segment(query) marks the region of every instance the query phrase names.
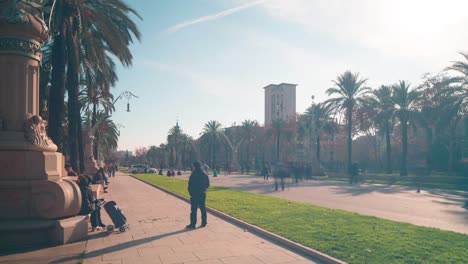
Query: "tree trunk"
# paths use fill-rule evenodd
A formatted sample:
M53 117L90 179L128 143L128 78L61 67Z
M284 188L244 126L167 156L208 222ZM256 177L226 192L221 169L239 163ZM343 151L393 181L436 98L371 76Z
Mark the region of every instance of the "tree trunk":
M280 161L280 133L278 133L276 139L276 160L279 161Z
M347 111L347 126L348 148L347 153L348 151L347 168L348 173L351 177L352 161L352 108L348 108Z
M402 131L402 160L401 165L400 176L407 176L407 165L408 139L407 130L408 124L406 116L404 116L402 122L401 121Z
M79 63L77 47L77 37L76 33L71 29L72 27L71 20L69 25L68 23L67 47L69 52L68 53L67 76L68 102L69 135L68 136L69 142L70 158L70 162L72 166L75 171L79 171L80 168L78 160L78 127L77 116L80 116L79 110L78 95L79 90L78 75L79 71L78 70Z
M247 164L250 164L250 154L249 156L250 152L250 137L249 140L247 143L247 152L246 150L247 156L246 154L247 158Z
M426 164L427 168L429 175L432 171L433 166L432 163L432 154L433 136L433 130L432 126L427 129L427 142L426 142L428 150L427 148Z
M316 157L319 164L320 164L321 160L321 156L320 154L321 150L320 141L320 136L317 136L316 139Z
M99 151L99 133L98 128L95 128L94 138L93 149L93 155L97 162L98 159ZM95 127L97 122L97 104L95 103L93 103L93 114L91 122L91 127Z
M63 141L62 143L63 130L62 125L64 120L65 106L64 102L65 94L65 86L66 78L65 71L67 60L66 41L63 33L54 37L52 61L52 67L53 65L52 73L51 86L49 96L49 105L48 128L48 134L55 144L57 145L60 152L64 151Z
M391 141L390 126L388 122L387 122L386 126L386 130L385 134L386 138L386 147L387 165L387 172L388 174L392 174L393 172L392 166L391 147Z
M84 160L84 149L83 134L81 118L80 113L78 110L78 114L76 122L77 122L78 126L78 138L77 136L78 142L78 148L80 167L80 173L84 172L85 171Z
M449 140L449 149L448 168L448 175L451 176L453 172L454 154L455 148L455 133L456 127L454 128L450 126L449 129L450 129Z
M216 163L216 151L215 140L213 136L212 140L213 138L213 150L212 155L213 153L212 162L213 160L212 168L213 170Z

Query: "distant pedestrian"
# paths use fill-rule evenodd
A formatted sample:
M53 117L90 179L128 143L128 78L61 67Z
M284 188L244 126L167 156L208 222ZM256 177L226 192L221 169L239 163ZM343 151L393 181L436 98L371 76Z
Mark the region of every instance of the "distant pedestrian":
M188 191L190 195L191 209L190 220L190 224L185 227L189 229L193 229L196 227L197 217L197 211L200 207L202 223L201 222L201 227L205 227L207 224L207 214L205 205L206 197L206 191L210 184L208 175L204 171L201 167L201 163L196 161L197 162L193 162L192 168L192 172L189 179L188 186Z
M78 173L73 170L72 166L67 164L65 167L67 174L67 176L78 176Z
M268 163L263 163L263 170L264 180L268 180L270 171L268 170L270 170L268 165L266 164Z
M350 184L357 183L359 174L359 168L357 163L353 163L351 169L351 171Z
M288 173L284 165L280 162L278 162L275 167L275 169L273 173L273 175L275 182L275 191L277 191L279 187L280 184L283 191L285 187L285 179L288 175Z
M210 168L205 162L202 167L202 169L206 172L204 173L209 174L209 168Z
M109 170L108 175L109 173L109 177L111 177L115 176L115 168L112 164L110 167L109 165Z

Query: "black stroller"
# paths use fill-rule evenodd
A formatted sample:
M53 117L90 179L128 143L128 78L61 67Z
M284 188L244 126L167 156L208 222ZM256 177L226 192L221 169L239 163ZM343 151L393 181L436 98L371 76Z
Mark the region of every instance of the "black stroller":
M120 232L125 232L128 228L129 230L129 226L127 223L127 219L120 208L116 206L116 202L114 201L109 201L104 204L104 208L107 213L111 219L114 225L109 225L107 226L107 230L109 233L113 232L115 228L118 228Z

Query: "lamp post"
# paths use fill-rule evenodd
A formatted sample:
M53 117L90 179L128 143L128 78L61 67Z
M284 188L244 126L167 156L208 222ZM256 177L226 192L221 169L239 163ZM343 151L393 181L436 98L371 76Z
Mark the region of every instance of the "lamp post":
M114 105L119 99L123 98L127 99L127 112L130 112L130 106L129 102L132 97L139 98L139 97L132 93L128 91L123 91L113 102Z
M99 170L99 166L103 166L103 162L100 159L99 150L99 146L97 140L99 140L98 134L95 134L94 129L89 130L85 135L85 140L86 144L85 149L85 174L94 174ZM132 97L138 98L139 97L129 91L124 91L113 101L113 105L119 100L123 98L127 99L127 112L130 112L130 106L129 102ZM123 127L123 125L118 125L118 128ZM118 133L120 136L120 129Z

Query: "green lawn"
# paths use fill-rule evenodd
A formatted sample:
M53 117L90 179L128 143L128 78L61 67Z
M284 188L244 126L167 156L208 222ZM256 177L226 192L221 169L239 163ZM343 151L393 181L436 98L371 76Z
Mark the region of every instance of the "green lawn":
M218 210L287 238L351 263L468 263L468 235L396 222L339 210L325 208L308 204L220 187L212 186L208 192L207 205ZM137 174L139 178L188 197L187 186L187 181L150 174Z

